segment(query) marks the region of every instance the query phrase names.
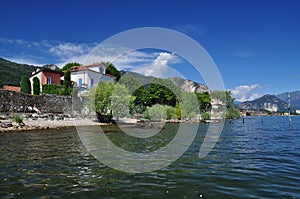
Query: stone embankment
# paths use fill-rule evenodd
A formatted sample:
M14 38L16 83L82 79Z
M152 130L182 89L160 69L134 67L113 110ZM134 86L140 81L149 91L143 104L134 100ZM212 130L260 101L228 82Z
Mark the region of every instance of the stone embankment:
M13 115L1 114L0 117L0 132L24 131L34 130L55 129L66 127L82 126L99 125L99 123L95 121L95 118L76 118L73 116L69 114L37 114L35 113L31 114L27 113L25 114L20 114L20 115L23 119L23 121L19 123L15 122L13 118Z

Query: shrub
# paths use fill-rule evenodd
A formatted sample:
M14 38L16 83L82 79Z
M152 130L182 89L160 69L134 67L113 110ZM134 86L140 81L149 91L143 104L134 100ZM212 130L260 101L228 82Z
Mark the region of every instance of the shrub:
M20 86L21 88L21 92L24 93L31 94L31 83L28 76L23 76L21 80Z
M144 116L145 118L153 121L154 120L160 120L167 119L167 114L165 108L165 106L158 104L157 104L153 106L148 108L147 109L144 113Z
M201 118L202 120L206 120L210 119L211 115L210 117L210 113L206 112L205 112L201 114Z
M42 93L49 94L61 94L63 93L63 89L61 85L50 84L46 84L42 86Z
M17 114L13 116L13 121L14 121L19 124L23 123L23 117L21 115Z
M39 95L40 93L40 82L38 78L39 77L34 77L33 80L33 94L35 95Z

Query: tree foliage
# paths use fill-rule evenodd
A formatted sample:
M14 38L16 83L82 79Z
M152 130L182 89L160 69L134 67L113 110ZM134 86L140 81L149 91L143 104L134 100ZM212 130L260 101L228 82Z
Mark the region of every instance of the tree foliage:
M119 80L121 76L121 72L111 63L109 62L105 62L104 64L106 67L105 72L106 74L110 74L116 77L116 81L117 81Z
M1 79L0 81L0 89L4 88L3 87L3 83Z
M35 69L36 71L36 67L31 65L21 64L16 63L0 58L0 80L2 81L3 85L16 86L20 86L20 81L22 78L22 76L30 76Z
M144 116L145 118L150 120L152 121L159 120L163 120L167 119L167 114L165 108L165 106L158 104L157 104L153 106L148 108L147 109L144 114Z
M99 82L96 88L95 93L94 99L95 105L95 111L105 114L109 113L111 110L111 98L112 92L114 88L114 84L112 83L107 83L102 81L100 82ZM89 100L93 100L93 95L92 98Z
M24 93L31 94L31 83L28 76L23 76L21 80L21 86L20 84L21 90L21 92Z
M114 87L114 89L111 96L111 108L113 116L116 117L117 121L120 117L125 117L129 116L130 99L129 91L124 85L120 84L115 84Z
M210 96L208 92L203 92L205 93L195 93L198 99L199 103L199 106L201 107L199 107L201 112L206 112L210 111L211 107L211 100Z
M81 64L76 62L71 62L66 64L65 64L61 70L61 71L65 71L70 70L71 67L76 66L81 66Z
M196 97L195 93L184 93L182 97L181 110L181 117L185 119L192 120L190 119L195 119L197 114L200 112L199 109L199 102L197 96Z
M175 107L178 100L177 97L180 98L181 94L180 95L181 92L179 88L172 82L168 80L164 80L160 79L161 80L156 81L144 86L140 86L139 88L134 91L132 95L136 97L134 101L135 107L137 108L137 112L141 113L145 111L147 107L148 107L152 106L156 104L167 105Z
M40 93L40 82L38 77L34 77L33 80L33 94L35 95L39 95Z
M71 87L71 73L69 69L64 73L64 95L72 95L72 91L73 89Z
M225 112L225 118L231 119L240 117L240 114L239 109L238 109L234 106L234 102L235 98L232 97L230 91L214 91L212 92L212 96L211 98L215 100L217 102L221 104L224 104Z
M63 94L64 91L61 85L51 84L46 84L42 85L42 93L47 94L56 94L60 95Z

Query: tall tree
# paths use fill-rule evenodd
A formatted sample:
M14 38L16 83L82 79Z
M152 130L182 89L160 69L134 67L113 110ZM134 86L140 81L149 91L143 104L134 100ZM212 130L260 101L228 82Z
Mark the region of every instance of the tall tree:
M105 114L110 112L111 110L111 97L114 86L114 84L112 83L107 83L102 81L100 82L99 82L94 93L94 97L92 92L89 100L94 100L95 105L95 109L97 112ZM92 101L91 103L93 103Z
M71 81L71 73L69 69L64 73L64 94L66 95L70 95L72 94Z
M21 87L21 92L24 93L31 94L31 83L28 76L22 76L20 87Z
M33 94L35 95L39 95L40 93L40 88L41 90L40 86L40 82L38 77L34 77L33 80Z
M121 72L111 63L109 62L105 62L104 64L106 67L105 72L106 74L110 74L116 77L116 81L117 81L119 80L121 76Z
M206 112L210 111L211 107L211 100L210 96L208 92L203 92L205 93L195 93L199 101L200 109L201 112Z
M181 117L187 119L194 119L199 112L199 102L195 93L184 93L182 97L181 110Z
M124 85L120 84L116 83L118 84L115 84L114 89L112 93L111 100L111 107L113 115L116 119L118 121L120 117L125 117L129 115L130 102L130 98L129 91Z

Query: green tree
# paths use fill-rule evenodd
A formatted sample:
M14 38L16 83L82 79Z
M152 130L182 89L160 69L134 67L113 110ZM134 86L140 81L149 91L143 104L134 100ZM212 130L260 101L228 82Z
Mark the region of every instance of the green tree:
M222 104L222 109L219 110L222 111L225 113L225 118L232 119L237 118L240 116L239 109L238 109L234 106L234 102L235 98L232 97L230 91L213 91L212 94L212 99L213 99L220 104Z
M95 96L89 96L91 97L90 100L94 100L95 106L95 111L105 114L109 113L111 110L111 98L112 92L114 88L114 84L112 83L107 83L102 81L98 83L98 84L95 91Z
M199 101L199 103L200 107L199 107L201 112L208 112L211 108L211 100L210 96L208 92L203 92L205 93L195 93Z
M167 115L166 119L170 120L171 119L177 119L176 108L171 106L165 105L164 108L165 106L165 110Z
M175 115L176 115L175 119L181 119L181 108L179 102L176 102L175 111Z
M195 93L184 93L182 97L182 101L181 106L182 109L181 113L181 117L189 120L197 118L196 117L197 113L199 113L200 112L199 107L199 102L197 97Z
M240 117L240 113L239 109L235 107L234 103L235 97L234 99L231 95L231 91L227 91L225 92L226 102L226 106L227 110L225 116L226 118L231 119L237 118Z
M24 93L31 94L31 83L28 76L22 76L21 83L20 82L21 92Z
M65 64L61 70L61 71L65 71L70 70L71 67L76 66L81 66L81 64L76 62L71 62L66 64Z
M69 69L64 73L64 95L72 95L71 80L71 73Z
M119 80L121 76L121 72L111 63L109 62L105 62L104 64L106 67L105 72L106 74L110 74L116 77L116 81L117 81Z
M115 119L118 121L120 117L125 117L129 116L130 101L131 97L129 94L129 91L124 85L120 84L115 84L114 87L114 89L111 96L111 108L113 116L117 118Z
M149 90L145 89L144 86L140 86L139 88L134 91L132 95L135 97L135 100L133 101L134 105L134 112L141 113L143 113L151 103L150 102L150 95Z
M0 79L0 89L4 88L3 87L3 83Z
M35 95L39 95L40 93L40 82L38 77L34 77L33 80L33 94Z

